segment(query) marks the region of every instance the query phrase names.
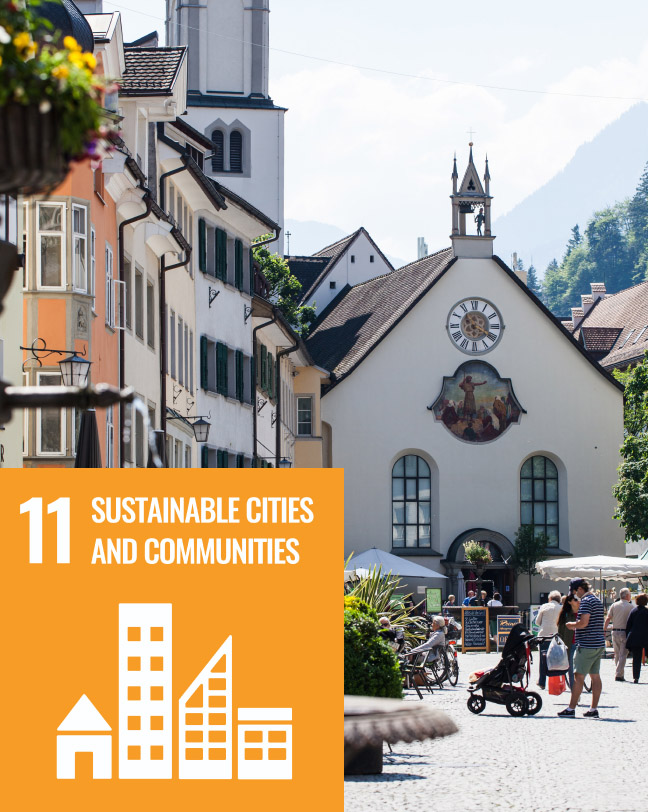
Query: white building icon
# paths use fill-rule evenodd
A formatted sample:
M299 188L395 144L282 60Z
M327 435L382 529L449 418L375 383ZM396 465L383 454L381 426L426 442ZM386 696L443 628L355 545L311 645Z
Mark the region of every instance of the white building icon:
M135 779L171 779L172 773L172 604L119 604L119 777Z
M287 780L292 779L292 708L238 708L238 779L264 779Z
M181 697L179 704L179 778L184 779L232 779L232 773L232 663L232 639L230 635Z
M57 779L75 779L76 753L91 752L93 757L93 779L110 779L112 775L112 743L111 728L86 695L84 693L59 726L57 731L62 734L57 736Z

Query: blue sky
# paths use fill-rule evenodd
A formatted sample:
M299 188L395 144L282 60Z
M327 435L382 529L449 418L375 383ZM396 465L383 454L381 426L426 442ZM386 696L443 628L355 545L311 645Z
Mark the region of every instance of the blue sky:
M631 0L617 4L597 0L524 4L512 1L447 3L436 0L325 0L271 0L271 94L277 103L290 108L286 116L286 217L332 223L348 233L363 224L387 254L409 260L415 257L417 236L425 236L431 251L448 245L450 173L455 148L462 168L467 157L468 129L473 128L478 169L487 150L491 167L494 217L507 211L564 167L580 144L587 141L639 99L648 99L648 3ZM104 2L104 10L121 10L127 41L156 28L163 32L164 0L121 0L117 3ZM297 234L290 249L300 251Z

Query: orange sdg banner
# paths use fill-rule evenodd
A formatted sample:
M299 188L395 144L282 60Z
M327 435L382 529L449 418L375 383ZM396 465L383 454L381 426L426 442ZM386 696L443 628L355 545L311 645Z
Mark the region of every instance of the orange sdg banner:
M339 596L343 553L343 476L340 470L95 470L7 470L0 474L3 533L0 596L2 603L2 738L0 768L3 807L10 810L93 811L244 809L285 810L342 810L343 659Z

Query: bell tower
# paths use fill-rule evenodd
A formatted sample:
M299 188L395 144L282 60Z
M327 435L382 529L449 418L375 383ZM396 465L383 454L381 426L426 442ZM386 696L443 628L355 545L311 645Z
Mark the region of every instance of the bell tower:
M491 232L491 212L490 177L487 156L485 163L485 172L482 184L473 160L472 142L470 142L469 161L460 186L458 186L458 177L456 155L454 159L452 177L453 184L452 203L452 232L451 237L454 255L458 257L491 257L493 253L493 243L494 237Z

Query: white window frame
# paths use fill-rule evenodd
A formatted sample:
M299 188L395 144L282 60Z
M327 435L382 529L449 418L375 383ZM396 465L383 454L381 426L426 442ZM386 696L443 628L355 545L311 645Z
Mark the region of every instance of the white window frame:
M94 225L91 224L90 235L90 293L92 297L92 302L91 306L92 312L96 314L96 231Z
M36 411L36 456L55 457L63 457L67 456L67 409L61 409L59 415L61 434L61 450L57 452L47 451L43 451L41 448L42 435L41 437L42 409L38 408ZM37 386L41 386L41 377L56 375L59 379L59 383L62 383L62 375L54 370L47 370L49 371L37 372ZM51 386L57 384L47 384Z
M114 280L114 270L113 265L114 257L112 248L108 242L106 242L105 249L105 323L109 328L114 328L115 322L115 289L113 284Z
M74 203L72 206L72 280L73 289L78 292L87 293L91 290L88 275L89 270L88 263L88 207ZM77 254L76 249L77 242L83 240L85 248L83 260L85 268L85 281L81 280L81 285L78 284ZM81 212L85 228L84 231L76 231L74 223L76 212Z
M113 410L113 406L108 406L105 411L106 439L106 461L105 468L114 468L114 433Z
M30 243L29 236L29 232L31 224L29 219L30 215L30 207L28 201L24 201L23 208L23 238L22 242L24 255L24 260L22 272L23 284L23 290L29 290L29 249Z
M314 414L314 395L300 394L296 395L296 418L297 436L298 438L305 437L310 437L314 436L313 430ZM308 399L310 402L310 432L300 432L300 419L299 421L300 401Z
M66 234L66 206L63 202L38 201L36 205L36 232L37 236L36 255L36 269L37 273L36 288L40 290L66 290L67 247ZM61 243L61 285L42 285L41 236L55 236L60 237ZM58 231L40 231L40 212L41 208L53 208L57 207L61 209L61 229Z

